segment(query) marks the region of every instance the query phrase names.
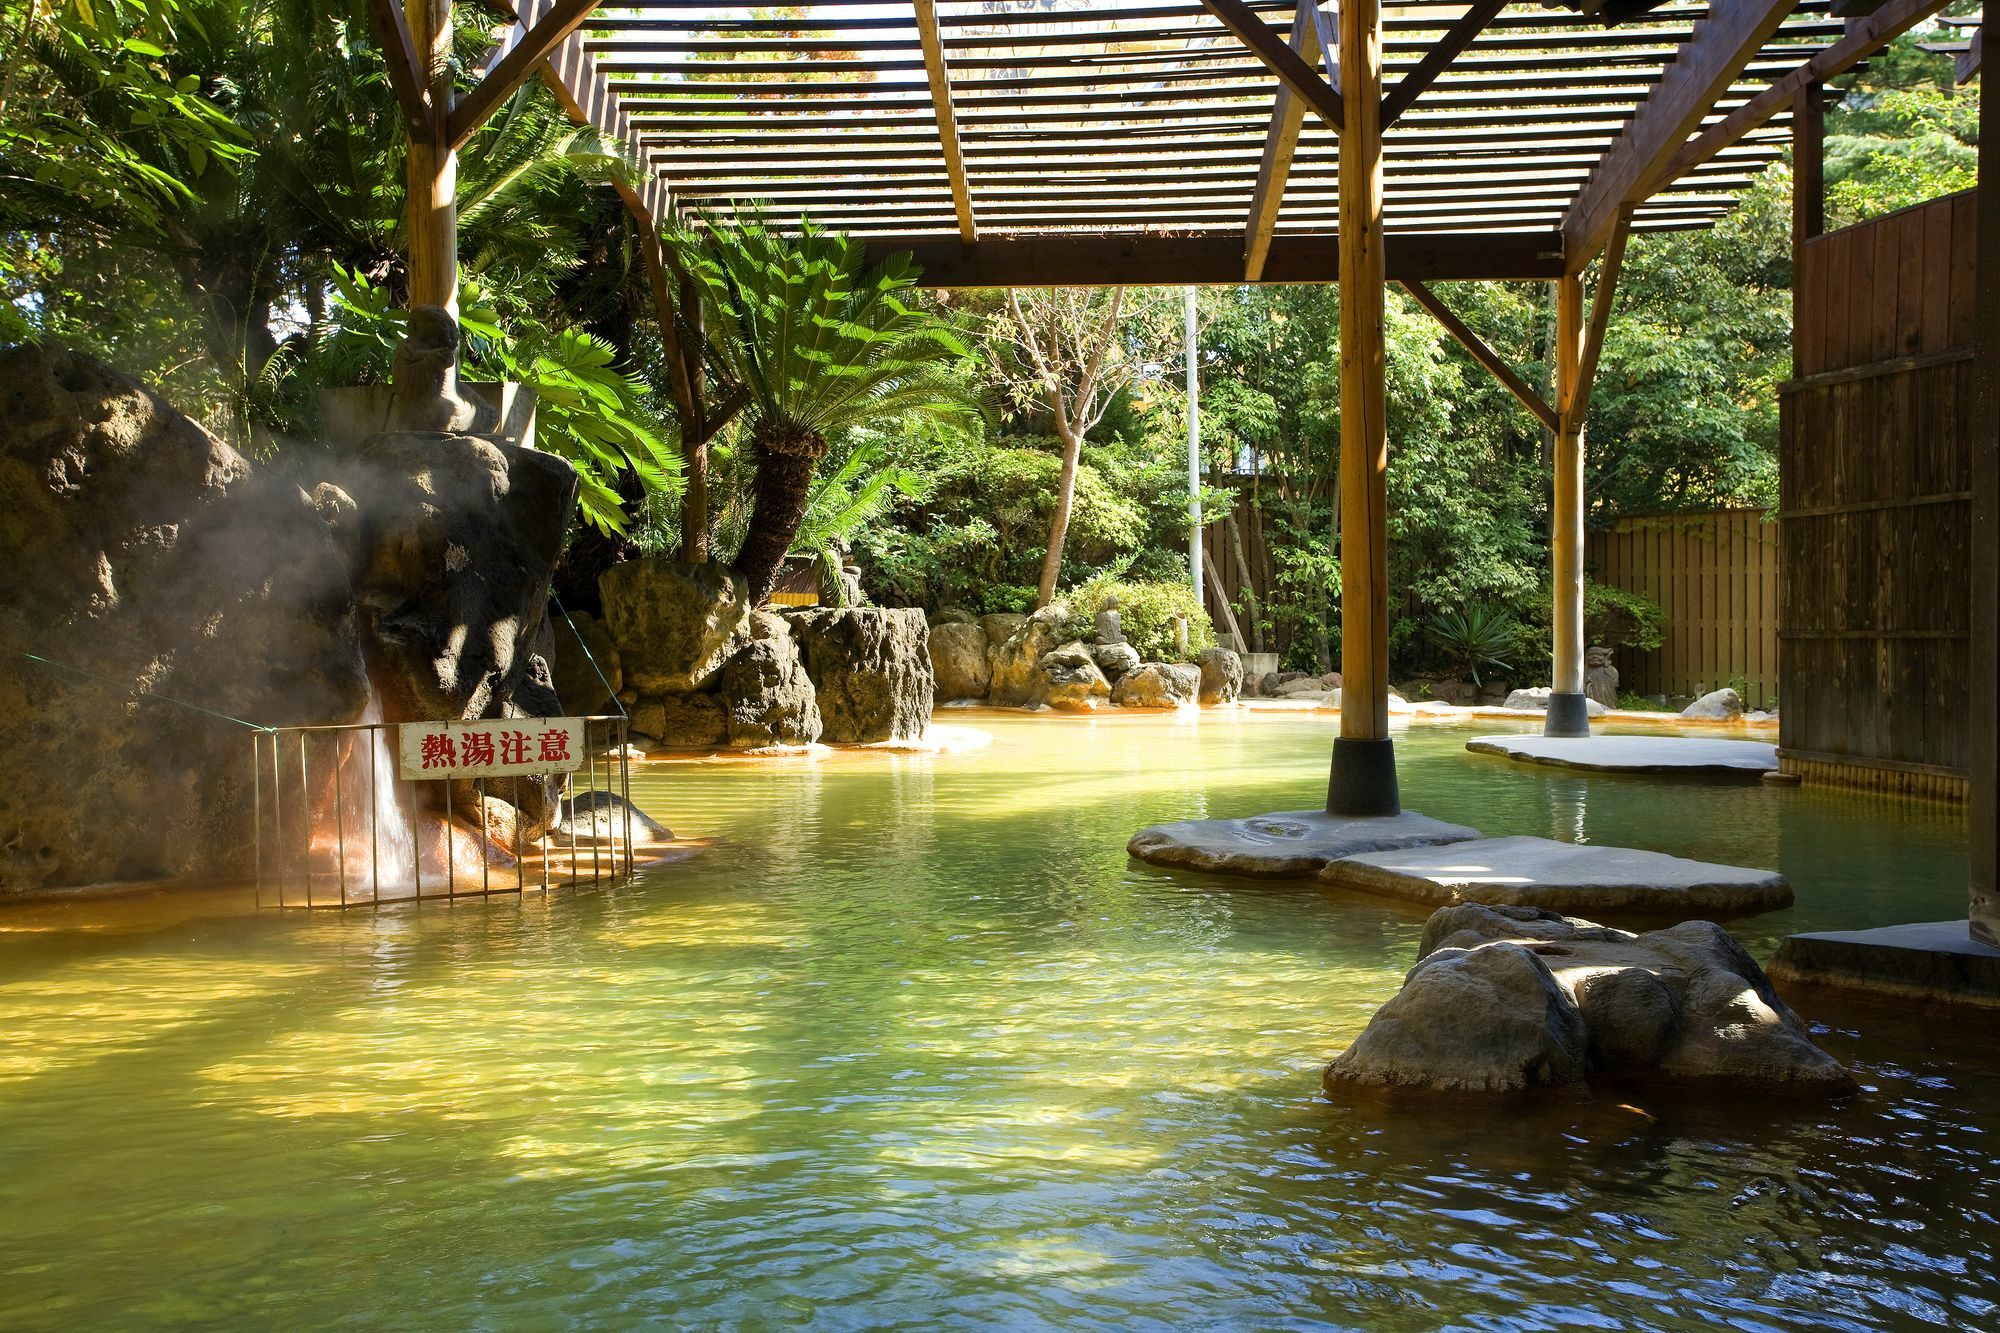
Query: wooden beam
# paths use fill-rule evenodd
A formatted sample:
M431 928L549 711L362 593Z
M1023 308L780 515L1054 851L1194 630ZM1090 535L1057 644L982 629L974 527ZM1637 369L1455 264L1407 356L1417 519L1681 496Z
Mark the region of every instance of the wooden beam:
M431 112L422 125L411 127L406 164L406 202L409 297L410 306L435 305L458 314L456 190L457 159L445 137L446 115L453 95L450 56L452 37L452 0L405 0L405 17L420 61Z
M938 133L942 148L961 237L966 242L977 241L978 234L961 147L948 69L941 43L935 0L913 0Z
M1471 43L1479 36L1506 5L1509 0L1476 0L1401 79L1384 99L1381 114L1382 127L1386 130L1400 118Z
M1338 132L1343 122L1342 96L1292 47L1277 37L1263 20L1241 0L1200 0L1205 8L1237 37L1280 81ZM1302 0L1310 9L1312 0Z
M956 289L1053 286L1233 285L1244 281L1242 240L1232 232L1196 235L988 236L969 246L950 236L864 237L871 259L899 251L911 251L922 271L919 281L925 287ZM1424 281L1546 279L1563 272L1558 237L1551 231L1527 233L1392 233L1384 241L1389 279ZM1281 234L1273 239L1259 281L1276 284L1320 284L1333 282L1338 266L1339 238L1324 234Z
M1795 249L1811 238L1821 235L1825 228L1824 134L1825 91L1823 85L1812 82L1795 93L1792 123L1793 160L1793 201L1792 238Z
M579 33L573 32L534 68L573 122L594 127L612 143L620 146L633 163L642 166L633 185L653 219L663 221L671 217L671 194L664 179L650 166L651 160L620 100ZM555 0L520 0L521 23L531 29L554 10Z
M1631 209L1622 212L1605 250L1592 300L1590 316L1570 397L1562 403L1562 413L1573 419L1580 438L1594 388L1596 373L1629 236Z
M368 0L368 12L383 55L391 87L404 119L406 131L411 138L432 137L431 125L432 117L427 66L417 49L406 14L397 0Z
M1673 182L1791 106L1801 89L1832 79L1854 67L1906 31L1940 11L1950 0L1894 0L1866 18L1853 22L1843 39L1825 48L1681 147L1660 172L1660 186Z
M1565 409L1555 438L1551 518L1553 667L1552 694L1579 695L1584 687L1583 601L1584 483L1583 423L1579 416ZM1575 403L1584 354L1583 285L1581 274L1570 273L1555 280L1557 324L1556 345L1556 382L1558 405Z
M1716 104L1791 13L1797 0L1734 0L1710 7L1587 182L1563 221L1566 263L1577 273L1594 258L1611 234L1622 207L1643 200L1665 183L1661 174Z
M1400 284L1470 355L1498 379L1544 427L1553 433L1560 428L1557 411L1485 342L1456 316L1443 301L1422 282L1412 279L1403 279Z
M1974 341L1971 533L1971 606L1969 744L1970 932L1975 939L2000 947L2000 99L1980 98L1979 173L1974 273L1976 322ZM1989 3L1982 12L1981 36L2000 26L2000 5Z
M1305 104L1282 82L1276 90L1245 231L1243 280L1257 282L1262 275L1304 120ZM1314 16L1317 0L1297 0L1290 37L1290 46L1309 62L1316 59L1321 45Z
M1388 438L1386 418L1385 263L1380 115L1381 39L1379 0L1342 0L1339 16L1339 57L1345 100L1339 167L1339 244L1341 421L1339 445L1341 613L1341 741L1388 741L1389 637L1386 489ZM1355 808L1334 813L1369 813Z
M530 77L533 71L560 44L578 30L602 0L555 0L554 4L530 26L517 27L518 38L468 94L450 111L448 141L453 150L459 148L489 119L496 109Z

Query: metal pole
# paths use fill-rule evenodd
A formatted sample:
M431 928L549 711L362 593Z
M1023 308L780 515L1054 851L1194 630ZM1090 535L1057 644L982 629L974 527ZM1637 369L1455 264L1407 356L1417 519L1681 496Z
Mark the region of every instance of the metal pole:
M367 766L369 778L368 785L368 816L370 831L371 869L371 900L379 905L381 899L380 886L379 835L379 806L378 777L376 772L375 749L380 733L376 727L371 726L368 730Z
M443 833L447 855L447 899L456 896L455 853L455 839L453 835L452 781L448 776L444 781L445 805L444 828Z
M485 777L480 777L477 783L478 815L482 895L490 895L490 861L491 837L487 819L487 785Z
M304 874L306 906L313 907L312 850L312 817L306 746L306 733L301 729L298 733L302 805L304 856L302 860Z
M633 836L634 810L630 798L629 755L629 740L626 721L622 718L615 724L620 760L622 795L626 805L624 830L625 874L628 879L633 873Z
M260 734L253 733L252 743L253 757L253 855L256 901L259 908L263 907L264 872L262 826L262 738Z
M283 792L277 731L269 733L271 754L273 762L273 804L275 853L277 864L274 878L279 909L285 907L285 848L282 815Z
M1202 545L1202 513L1200 497L1201 480L1197 308L1197 288L1190 286L1185 289L1185 340L1188 429L1188 471L1189 557L1194 597L1196 606L1206 610Z
M348 903L345 858L344 819L344 790L342 772L344 766L341 753L342 737L336 733L332 738L335 751L334 762L334 800L336 820L336 841L337 875L340 905L344 908ZM347 738L347 757L352 759L351 733Z

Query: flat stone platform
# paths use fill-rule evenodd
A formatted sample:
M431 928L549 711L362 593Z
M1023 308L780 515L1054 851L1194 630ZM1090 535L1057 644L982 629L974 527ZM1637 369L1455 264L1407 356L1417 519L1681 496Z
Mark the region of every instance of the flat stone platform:
M1272 878L1310 878L1335 859L1364 853L1470 841L1481 837L1476 829L1450 824L1410 811L1387 817L1338 817L1315 809L1243 818L1178 821L1144 828L1128 842L1128 854L1149 864L1231 875Z
M1727 777L1753 782L1778 769L1777 747L1770 743L1701 737L1612 735L1571 738L1520 735L1476 738L1467 742L1468 751L1501 755L1518 761L1593 772Z
M1962 920L1907 924L1860 931L1799 934L1787 937L1766 969L1779 983L1839 987L1908 999L2000 1007L2000 950L1971 940Z
M1648 851L1607 846L1570 844L1537 837L1518 836L1438 846L1370 852L1331 861L1318 876L1325 883L1431 907L1471 903L1492 906L1522 906L1587 917L1632 916L1711 919L1754 914L1791 905L1794 894L1785 876L1769 871L1711 864Z

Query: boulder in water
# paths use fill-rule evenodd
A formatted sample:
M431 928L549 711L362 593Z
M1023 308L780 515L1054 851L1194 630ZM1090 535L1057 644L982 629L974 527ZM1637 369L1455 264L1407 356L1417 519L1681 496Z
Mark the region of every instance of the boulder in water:
M1078 641L1071 641L1045 653L1036 663L1033 684L1032 702L1062 711L1081 712L1093 710L1109 699L1112 690L1102 671L1098 668L1090 648Z
M728 565L712 562L690 563L651 557L614 564L598 579L607 628L618 648L625 684L642 694L701 690L748 637L751 603L743 576Z
M1683 709L1680 715L1683 719L1705 721L1732 721L1740 719L1745 711L1741 696L1732 688L1725 688L1702 695Z
M1117 706L1129 708L1169 709L1195 705L1200 688L1201 673L1199 668L1189 664L1145 663L1120 678L1111 691L1111 701Z
M929 631L928 647L935 683L935 699L945 701L984 698L990 686L992 671L987 631L975 623L948 621L933 625Z
M1031 706L1041 701L1038 697L1045 683L1037 669L1043 656L1060 646L1068 617L1067 606L1061 603L1053 603L1020 620L994 652L989 701L1000 706ZM990 636L1002 617L989 616L984 619Z
M1200 673L1199 702L1206 707L1233 702L1243 686L1244 670L1241 656L1232 650L1212 646L1198 654L1195 661Z
M1137 650L1128 642L1094 645L1091 649L1093 659L1109 681L1115 683L1123 676L1139 667L1142 661Z
M806 672L815 688L823 725L822 739L830 743L849 744L920 739L926 734L934 701L935 684L928 645L928 627L919 608L814 608L790 613L787 618L801 648Z
M806 745L819 740L824 728L814 686L807 674L796 642L783 617L759 610L750 616L750 641L727 661L718 676L719 690L725 712L728 744L736 749Z

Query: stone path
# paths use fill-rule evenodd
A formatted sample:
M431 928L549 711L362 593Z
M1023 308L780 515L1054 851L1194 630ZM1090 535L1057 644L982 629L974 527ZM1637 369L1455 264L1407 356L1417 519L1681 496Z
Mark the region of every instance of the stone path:
M1319 874L1321 882L1432 907L1464 903L1533 907L1572 915L1718 918L1754 914L1791 905L1794 896L1788 881L1776 872L1711 864L1649 851L1520 836L1364 853L1331 861Z
M1481 836L1476 829L1445 823L1411 811L1388 817L1336 817L1314 809L1228 820L1220 819L1181 821L1144 828L1129 841L1128 851L1133 857L1157 865L1244 876L1286 878L1309 878L1335 859L1360 853L1471 841Z
M1616 735L1581 738L1555 738L1532 735L1480 737L1467 742L1468 751L1503 755L1513 760L1593 772L1716 776L1755 781L1778 768L1775 744L1701 737Z

